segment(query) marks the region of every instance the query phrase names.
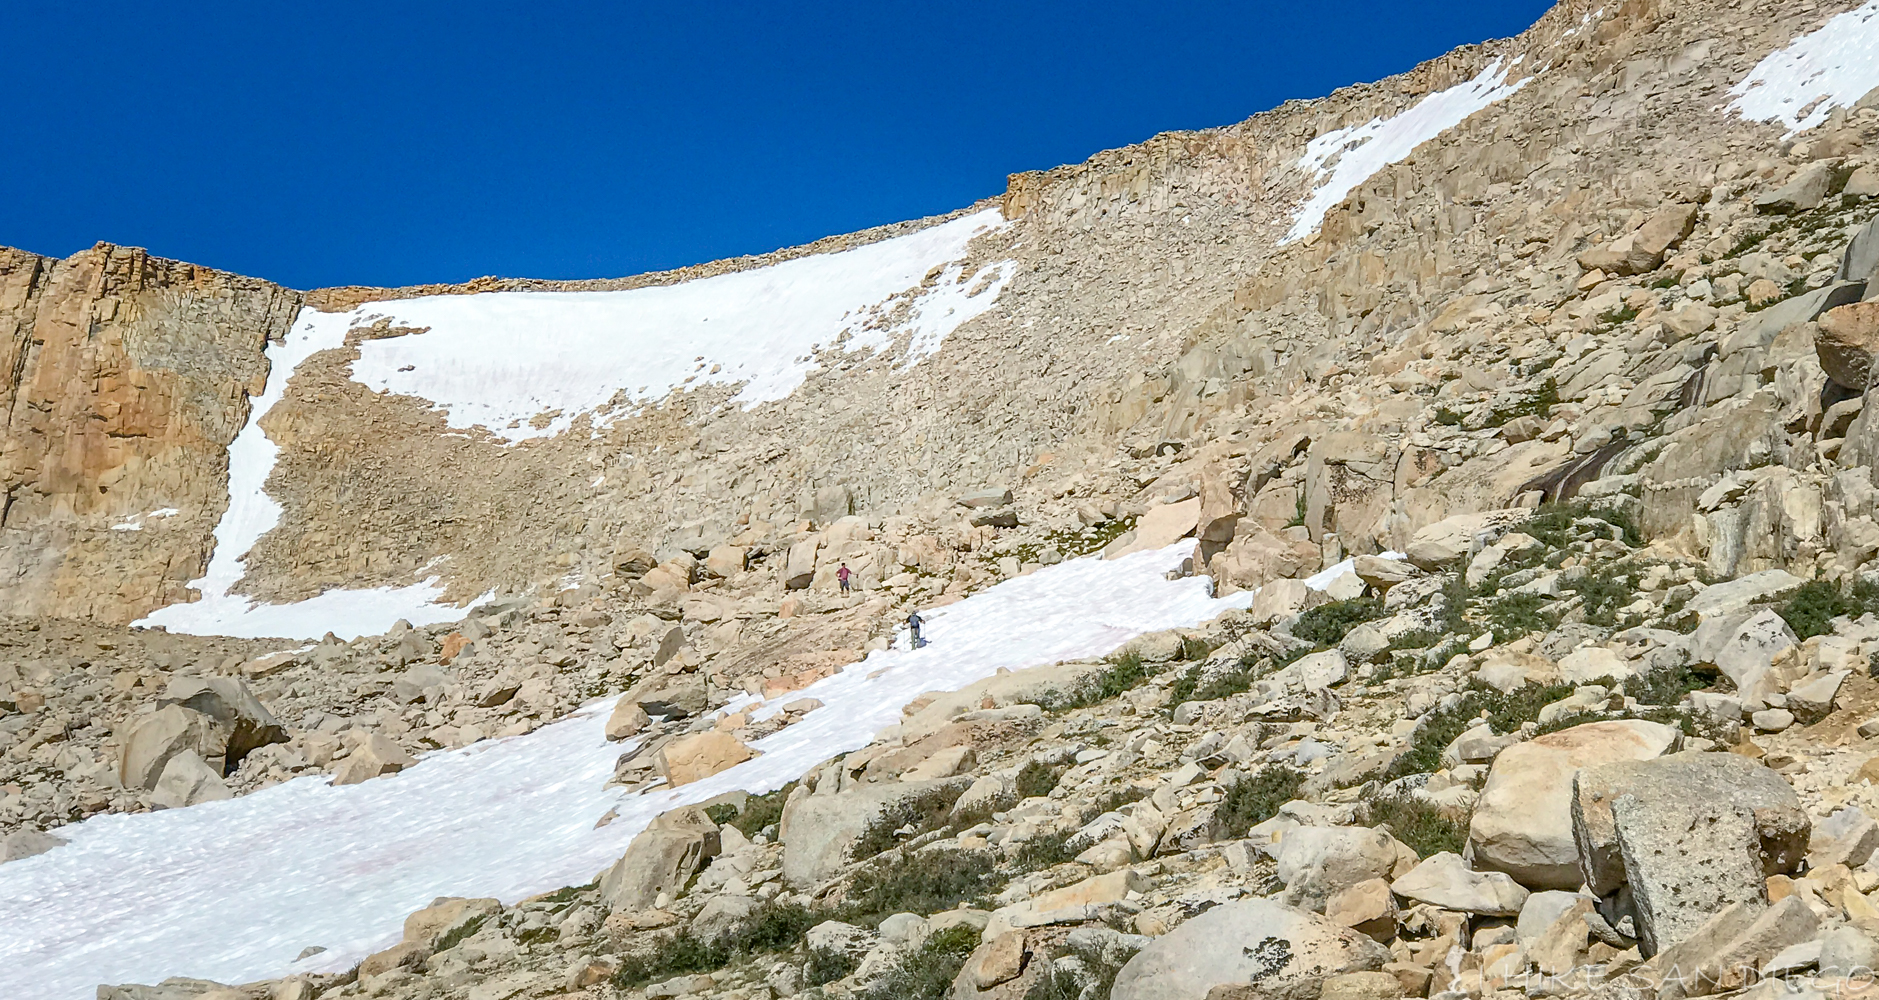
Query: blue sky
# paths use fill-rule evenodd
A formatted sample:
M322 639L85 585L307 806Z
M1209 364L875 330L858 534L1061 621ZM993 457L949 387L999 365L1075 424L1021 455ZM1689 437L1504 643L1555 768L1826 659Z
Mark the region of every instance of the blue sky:
M1007 173L1052 167L1168 130L1229 124L1284 101L1399 72L1458 45L1518 33L1551 5L1537 0L1350 0L1343 2L783 4L417 3L336 1L318 4L15 4L0 21L0 77L8 94L10 153L0 160L0 243L60 256L105 240L301 287L460 281L487 274L564 278L615 276L777 248L892 221L947 211L1002 191Z

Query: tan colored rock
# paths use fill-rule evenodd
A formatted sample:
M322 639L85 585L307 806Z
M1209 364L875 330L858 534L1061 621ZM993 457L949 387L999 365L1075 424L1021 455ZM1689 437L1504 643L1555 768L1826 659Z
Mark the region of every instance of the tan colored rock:
M710 549L703 564L706 573L711 576L721 578L731 577L743 571L748 555L748 550L745 546L725 545Z
M1870 372L1875 354L1879 352L1879 301L1865 301L1833 308L1817 319L1818 331L1815 338L1815 348L1822 368L1830 379L1846 388L1863 391L1870 382Z
M650 717L638 703L622 697L610 715L605 730L606 738L610 740L622 740L638 734L651 722Z
M975 950L963 972L979 990L986 990L1016 978L1023 969L1026 953L1024 933L1020 930L1012 930L988 939L982 947Z
M1320 1000L1395 1000L1404 996L1404 987L1395 975L1382 971L1371 971L1340 974L1326 978L1321 987Z
M1210 567L1221 593L1260 588L1269 581L1295 577L1315 571L1322 562L1322 551L1303 528L1288 528L1275 533L1258 526L1242 518L1239 533L1227 548L1213 557Z
M708 731L679 737L665 744L654 755L655 766L671 787L675 787L703 779L754 758L757 754L729 732Z
M126 788L149 790L154 788L171 758L186 750L193 751L200 759L210 752L214 722L204 714L178 705L169 705L152 714L136 726L120 752L119 779Z
M358 742L350 754L339 766L334 773L332 784L337 785L357 784L376 777L396 773L414 764L415 760L396 743L379 733L373 733Z
M1171 504L1159 504L1149 508L1137 521L1132 542L1113 550L1105 550L1104 557L1110 559L1136 552L1161 549L1195 533L1201 512L1202 500L1198 497Z
M1241 505L1235 491L1235 483L1228 469L1222 463L1214 462L1202 466L1200 478L1200 505L1197 518L1197 537L1205 541L1224 544L1233 540L1242 512Z
M1386 942L1395 937L1397 910L1389 884L1384 878L1372 878L1352 885L1336 893L1325 903L1324 914L1327 919L1365 934L1377 940Z
M185 749L170 758L152 792L152 804L158 808L180 808L205 802L231 799L234 795L223 780L221 774L209 767L193 750Z
M441 940L474 921L484 920L502 910L500 901L493 898L474 898L450 897L436 902L407 916L403 925L403 942L421 944L428 949L434 949Z
M632 840L622 857L602 873L598 888L602 899L616 912L650 909L661 893L678 894L709 858L717 856L722 848L719 827L697 806L685 806L660 815Z

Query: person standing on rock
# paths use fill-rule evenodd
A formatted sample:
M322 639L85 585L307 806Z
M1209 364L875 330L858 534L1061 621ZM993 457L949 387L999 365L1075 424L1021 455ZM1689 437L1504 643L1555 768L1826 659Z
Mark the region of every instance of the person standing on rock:
M841 593L846 594L850 593L852 572L844 561L840 566L836 574L840 588Z
M911 635L911 645L913 649L921 649L926 643L921 636L921 628L924 622L917 610L909 614L907 622Z

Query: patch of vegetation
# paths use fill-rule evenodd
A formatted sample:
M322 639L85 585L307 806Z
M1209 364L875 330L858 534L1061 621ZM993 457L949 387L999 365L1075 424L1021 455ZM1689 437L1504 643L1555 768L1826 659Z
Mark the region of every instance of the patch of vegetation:
M1086 823L1103 814L1119 810L1122 806L1146 798L1150 793L1149 789L1134 785L1128 785L1110 792L1092 804L1085 813L1083 818Z
M450 950L477 933L487 921L489 914L482 914L474 917L451 929L438 940L434 950L439 953Z
M1295 486L1295 513L1292 519L1287 523L1285 527L1302 527L1306 525L1308 514L1308 501L1304 489Z
M552 942L558 939L561 934L558 927L547 925L524 928L517 935L516 939L520 944L529 945Z
M979 943L979 933L966 926L946 928L931 935L918 951L910 953L859 996L864 1000L946 1000L952 984L966 960Z
M1506 734L1518 729L1525 723L1537 721L1541 709L1547 705L1570 696L1576 685L1564 682L1553 684L1526 684L1506 694L1491 688L1476 690L1469 700L1476 705L1478 710L1487 712L1487 723L1497 734Z
M1672 668L1646 672L1626 679L1623 683L1624 693L1643 705L1675 706L1689 693L1709 687L1715 682L1714 674L1701 673L1685 665Z
M1039 761L1033 760L1026 763L1019 771L1015 778L1015 789L1020 798L1026 798L1047 796L1056 787L1062 776L1062 770L1046 765Z
M930 913L944 911L993 889L999 884L995 857L988 851L946 851L897 853L858 869L850 882L842 909L843 919L871 925L897 912Z
M764 901L748 920L710 941L703 941L686 929L661 938L647 951L624 955L612 981L616 988L627 989L674 976L714 970L751 955L789 950L799 945L808 930L823 919L823 915L797 904Z
M1436 708L1425 714L1413 734L1410 747L1395 760L1387 774L1388 779L1414 774L1432 773L1440 769L1442 751L1465 731L1478 723L1479 709L1472 698L1466 696L1448 708Z
M1099 704L1115 698L1145 682L1153 674L1146 666L1137 652L1132 650L1109 658L1110 666L1104 671L1084 678L1070 692L1060 697L1048 697L1038 703L1048 711L1067 711Z
M1815 580L1779 595L1784 602L1777 612L1800 639L1832 633L1832 618L1844 615L1856 618L1868 612L1879 612L1879 585L1861 581L1845 592L1825 580Z
M797 782L792 781L781 788L767 794L747 796L742 812L733 810L734 816L728 822L746 836L754 836L769 827L780 823L783 809L789 795L797 786ZM711 815L712 810L707 810L707 815L722 826L726 821Z
M1565 587L1580 596L1585 620L1591 624L1606 627L1618 625L1617 612L1636 598L1637 591L1633 573L1611 569L1602 571L1588 572L1576 579L1565 583Z
M1623 323L1629 322L1637 317L1639 310L1626 303L1619 308L1602 314L1598 318L1598 322L1607 327L1615 327Z
M1200 683L1201 669L1199 665L1194 665L1181 672L1168 686L1169 705L1178 705L1191 700Z
M1468 824L1465 819L1457 821L1426 802L1407 796L1394 796L1373 800L1367 808L1371 826L1388 825L1393 836L1425 858L1440 852L1461 853L1466 845Z
M1069 843L1076 831L1066 830L1041 834L1021 843L1011 860L1012 866L1021 871L1037 871L1050 868L1073 859L1076 852L1069 850Z
M1024 1000L1110 1000L1115 979L1123 966L1137 952L1118 948L1110 955L1103 947L1070 948L1082 968L1074 970L1053 963L1027 992Z
M598 881L581 886L568 886L547 894L533 898L530 902L552 904L567 903L598 886Z
M1556 379L1548 378L1542 385L1526 398L1505 409L1497 410L1489 417L1486 427L1500 427L1513 420L1525 416L1534 416L1542 420L1549 418L1552 410L1561 403Z
M1435 423L1446 426L1459 426L1464 419L1464 415L1444 407L1438 407L1433 418Z
M1207 701L1222 699L1251 689L1255 680L1255 672L1243 662L1235 667L1217 671L1207 678L1194 693L1192 700Z
M1564 503L1551 503L1543 505L1527 520L1520 530L1542 542L1550 549L1564 549L1573 541L1579 529L1575 523L1588 517L1600 520L1619 528L1622 539L1628 546L1635 547L1643 544L1642 534L1634 518L1627 512L1613 505L1594 505L1585 501L1571 501Z
M1295 637L1320 646L1336 645L1355 625L1385 617L1385 612L1381 600L1369 597L1359 597L1353 599L1328 603L1304 612L1291 630Z
M1532 632L1549 630L1554 623L1540 610L1550 603L1550 599L1540 594L1513 593L1492 602L1485 610L1484 623L1493 633L1498 641L1509 641Z
M1212 652L1213 647L1204 640L1194 636L1183 637L1178 649L1177 658L1183 661L1202 661Z
M958 792L944 788L934 788L890 806L866 828L853 847L851 857L857 860L868 859L892 849L900 842L903 830L908 831L905 836L912 837L944 827Z
M1227 787L1215 810L1216 818L1226 831L1228 840L1244 837L1251 827L1275 816L1281 806L1297 798L1307 777L1301 772L1286 765L1268 765L1251 775L1240 777Z
M843 978L855 971L859 967L860 958L840 949L818 948L810 950L803 971L805 986L821 986Z
M1674 270L1666 272L1647 286L1653 290L1663 290L1675 287L1681 283L1683 272Z

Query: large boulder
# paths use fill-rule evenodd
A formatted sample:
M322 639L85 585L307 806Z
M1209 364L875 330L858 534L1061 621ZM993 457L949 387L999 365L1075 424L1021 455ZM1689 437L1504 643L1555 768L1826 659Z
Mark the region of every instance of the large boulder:
M1755 692L1761 679L1769 669L1775 656L1799 644L1799 640L1784 620L1772 610L1762 610L1745 620L1733 630L1714 653L1712 663L1743 693Z
M1635 719L1584 724L1507 747L1496 757L1475 807L1469 830L1469 854L1476 868L1504 872L1529 889L1575 890L1582 882L1572 822L1573 780L1580 768L1612 762L1653 759L1677 747L1681 732L1670 726Z
M1502 534L1508 526L1527 517L1527 511L1491 511L1479 513L1454 515L1423 527L1415 532L1405 550L1409 562L1422 569L1433 571L1453 564L1490 544Z
M204 802L231 799L233 794L217 771L211 768L192 750L186 749L170 758L152 792L152 804L157 808L179 808Z
M1287 833L1279 844L1277 854L1277 875L1287 888L1285 899L1290 904L1322 913L1329 898L1342 890L1368 880L1389 877L1398 861L1400 845L1386 832L1364 827L1303 827Z
M1216 988L1224 988L1220 997L1269 1000L1317 1000L1325 979L1342 973L1379 970L1390 958L1389 951L1365 935L1314 914L1270 900L1256 899L1217 905L1149 944L1119 971L1111 991L1112 1000L1206 1000Z
M728 769L756 757L756 752L729 733L714 730L678 737L662 745L654 754L654 763L660 775L666 779L669 786L675 787L697 781Z
M1646 950L1653 953L1675 944L1725 908L1740 902L1766 903L1766 876L1798 870L1807 852L1811 823L1795 792L1781 776L1756 761L1736 754L1685 752L1645 761L1611 763L1581 770L1574 781L1573 824L1585 883L1603 895L1628 882L1638 918L1639 936Z
M1660 267L1668 250L1692 232L1698 207L1690 204L1674 204L1658 211L1638 229L1608 244L1587 252L1579 257L1580 266L1588 270L1599 270L1611 275L1636 275L1650 272Z
M1829 310L1819 317L1815 345L1817 356L1823 370L1832 381L1847 389L1862 391L1868 386L1874 354L1879 351L1879 301L1865 301L1839 306Z
M1475 871L1458 855L1443 851L1428 858L1393 883L1392 888L1396 894L1418 902L1431 904L1445 909L1488 916L1517 916L1528 896L1528 892L1505 873Z
M810 888L824 882L853 861L856 845L873 826L891 823L896 827L930 812L945 813L973 781L962 778L858 786L845 791L792 796L785 807L778 833L784 849L782 871L786 881L797 888Z
M414 764L415 760L395 742L380 733L372 733L358 740L349 755L335 771L332 780L333 785L357 784L377 777L396 773Z
M677 896L708 859L717 856L721 849L720 828L697 806L685 806L660 815L632 840L622 857L602 873L599 884L601 898L614 910L638 910L652 906L662 892Z
M1736 579L1708 587L1690 599L1685 608L1704 619L1733 614L1745 610L1751 604L1801 586L1804 581L1780 569L1770 569L1749 574Z
M183 677L173 678L160 702L200 712L214 721L213 747L204 757L212 765L219 765L223 774L232 774L247 754L261 746L287 741L284 728L239 678L218 676L210 677Z
M132 729L119 754L119 780L125 788L148 791L154 788L171 758L187 750L202 758L212 756L215 722L203 713L175 704L161 708L145 718Z

